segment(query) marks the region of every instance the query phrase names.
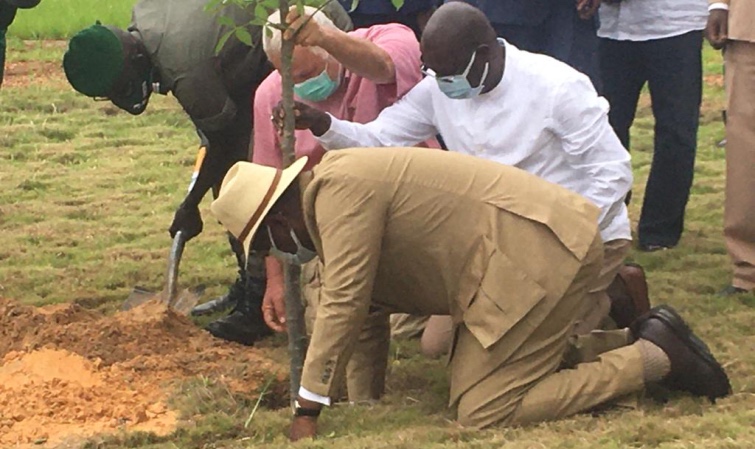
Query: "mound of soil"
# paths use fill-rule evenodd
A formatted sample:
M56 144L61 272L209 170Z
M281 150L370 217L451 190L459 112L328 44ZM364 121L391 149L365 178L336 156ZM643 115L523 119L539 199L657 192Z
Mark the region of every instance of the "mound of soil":
M285 369L269 359L259 350L217 340L194 325L191 321L168 310L162 304L148 303L128 311L105 316L68 304L37 308L0 298L0 447L41 442L53 445L74 437L79 438L122 430L141 430L164 434L172 432L178 423L177 413L169 408L167 400L175 383L200 375L220 380L234 393L256 397L259 387L271 373L285 373Z

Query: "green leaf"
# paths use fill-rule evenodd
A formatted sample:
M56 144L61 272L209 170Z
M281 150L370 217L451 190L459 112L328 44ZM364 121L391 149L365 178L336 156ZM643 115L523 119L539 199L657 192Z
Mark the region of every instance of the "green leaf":
M259 3L255 6L254 11L255 19L260 18L262 18L266 20L269 15L269 11L265 6L264 4L260 3Z
M239 27L235 29L235 34L238 39L243 43L248 46L252 46L253 45L252 41L252 37L250 33L246 28L242 27Z
M222 36L221 37L217 44L215 48L215 53L218 54L222 49L229 38L234 34L234 30L232 29L231 29Z
M222 1L223 0L210 0L204 7L204 11L208 12L212 12L213 11L219 7Z
M233 28L237 26L236 25L234 21L231 17L225 16L219 16L218 15L217 20L219 24Z
M403 0L391 0L391 2L396 9L399 10L404 5L405 1Z

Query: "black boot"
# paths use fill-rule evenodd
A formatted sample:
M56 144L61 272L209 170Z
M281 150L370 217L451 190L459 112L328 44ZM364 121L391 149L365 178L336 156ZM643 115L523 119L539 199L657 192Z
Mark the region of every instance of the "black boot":
M217 312L221 312L235 307L239 297L244 294L243 280L240 275L234 284L230 286L226 294L196 306L191 311L191 315L196 316L209 315Z
M230 314L208 324L206 328L212 335L218 338L239 343L250 346L255 342L271 334L272 330L264 323L261 307L266 285L265 279L248 275L245 270L240 270L239 278L229 291L229 295L235 295L236 305Z
M196 316L207 315L233 308L239 303L239 299L244 296L246 278L243 274L245 271L246 261L241 243L229 233L228 236L229 243L236 258L239 269L239 275L234 283L229 287L228 292L224 295L199 305L192 309L191 314ZM261 265L258 263L251 267L258 269L254 273L262 277L266 276ZM205 140L201 131L196 129L202 140L204 146Z

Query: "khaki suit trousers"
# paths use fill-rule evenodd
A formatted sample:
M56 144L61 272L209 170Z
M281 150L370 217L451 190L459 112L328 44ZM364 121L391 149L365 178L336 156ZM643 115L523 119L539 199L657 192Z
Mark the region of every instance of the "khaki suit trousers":
M730 41L725 48L725 81L728 99L726 132L727 136L726 153L726 183L724 225L724 233L726 245L733 264L733 286L749 290L755 289L755 42Z
M631 248L631 240L618 239L603 243L603 262L598 276L591 282L585 299L580 307L574 331L575 334L585 334L595 329L604 328L611 321L608 317L611 304L607 292L609 286L616 276ZM421 339L423 353L431 357L437 357L447 352L451 343L453 326L451 318L447 316L433 316L429 320L425 317L402 314L391 315L392 334L404 336L416 335L424 328ZM606 346L602 344L593 349L583 349L589 352L601 352ZM582 341L582 345L588 345L587 341Z
M631 248L631 241L626 239L609 240L603 244L604 251L603 264L599 275L589 287L586 299L579 314L579 318L575 325L575 334L585 334L595 329L604 328L610 322L613 328L616 327L609 318L611 302L607 292L608 288L615 278Z
M508 334L488 349L484 349L464 325L459 326L451 360L451 387L453 392L455 381L471 386L460 394L457 402L459 422L464 425L481 428L493 425L518 425L558 419L584 411L644 388L642 355L635 345L621 347L627 341L615 338L617 331L608 343L607 352L594 355L596 361L576 364L572 369L560 369L569 344L574 341L573 330L588 290L599 274L600 263L588 263L579 271L572 284L541 325L533 329L528 328L526 322L511 329L510 333L525 332L530 333L513 353L504 349L513 340L519 340L518 336ZM488 366L496 362L500 367L472 383L468 378L485 371L482 367ZM586 259L599 261L600 245L595 245ZM495 360L497 352L512 354L504 360ZM592 338L589 334L578 337L583 343ZM606 334L598 330L595 338L604 338Z

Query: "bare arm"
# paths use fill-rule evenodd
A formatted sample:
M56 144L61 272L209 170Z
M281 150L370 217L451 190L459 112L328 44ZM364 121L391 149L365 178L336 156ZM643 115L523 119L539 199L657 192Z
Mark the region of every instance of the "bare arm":
M386 51L370 41L350 35L338 29L320 25L306 15L300 17L296 8L292 8L287 17L287 21L290 25L290 30L286 31L285 37L288 38L295 34L297 45L308 46L316 46L325 50L351 72L368 79L378 84L387 84L395 82L396 78L394 62Z

